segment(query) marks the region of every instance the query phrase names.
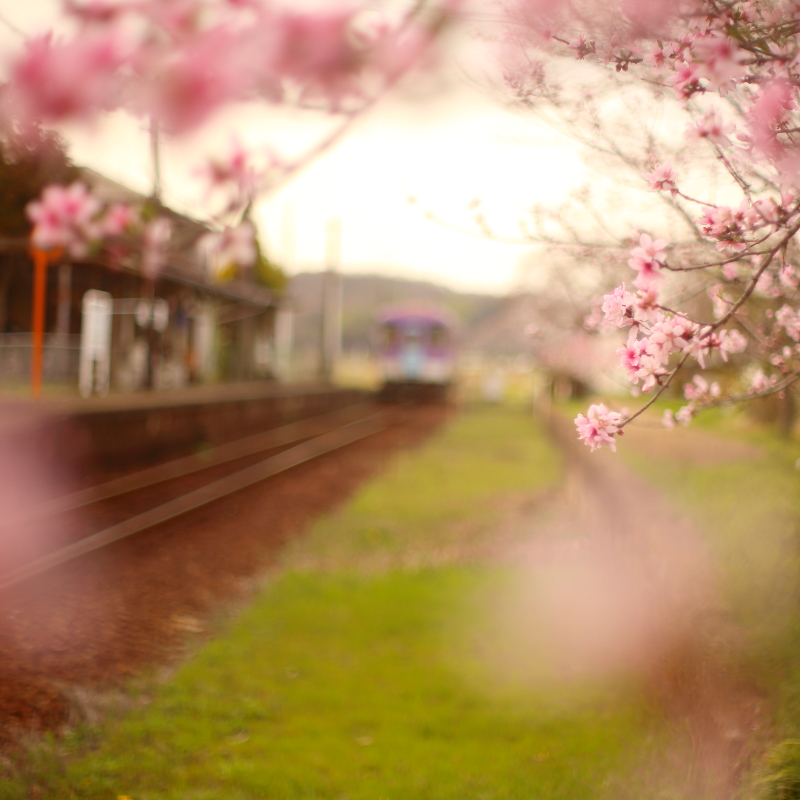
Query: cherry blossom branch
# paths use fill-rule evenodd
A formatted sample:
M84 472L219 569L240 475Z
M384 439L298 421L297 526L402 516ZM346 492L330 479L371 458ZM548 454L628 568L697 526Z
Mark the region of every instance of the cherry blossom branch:
M751 295L755 289L758 282L758 278L766 271L778 250L794 236L800 229L800 220L782 237L780 244L773 249L767 256L761 266L754 275L745 291L731 308L712 328L716 330L726 323L742 306Z

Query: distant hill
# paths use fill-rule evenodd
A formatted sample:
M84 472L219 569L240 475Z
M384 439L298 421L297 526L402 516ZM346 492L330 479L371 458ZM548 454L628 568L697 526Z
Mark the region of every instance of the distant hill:
M503 308L506 299L486 294L458 292L434 283L373 275L343 275L343 298L342 303L343 349L348 350L366 350L372 348L376 313L383 307L397 304L416 303L437 305L450 311L460 324L463 337L469 338L470 332L495 315ZM319 341L321 325L321 309L324 273L306 273L291 276L289 293L296 310L295 333L295 347L301 351L316 348Z

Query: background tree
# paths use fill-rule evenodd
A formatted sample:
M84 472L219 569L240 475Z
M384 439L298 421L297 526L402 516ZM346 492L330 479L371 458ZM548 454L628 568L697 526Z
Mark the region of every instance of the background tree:
M25 214L26 205L38 197L47 185L53 183L69 183L77 179L79 172L72 164L67 154L65 142L57 133L36 126L23 136L15 133L12 129L0 130L0 234L4 237L26 237L30 231L30 224Z

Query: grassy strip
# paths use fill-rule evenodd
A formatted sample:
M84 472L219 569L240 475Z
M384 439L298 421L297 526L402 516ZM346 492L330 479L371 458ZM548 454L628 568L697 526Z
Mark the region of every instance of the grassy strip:
M530 417L518 412L484 408L457 419L442 436L423 449L397 458L381 479L366 486L339 512L318 521L304 537L289 546L283 563L290 569L354 570L412 567L468 558L496 542L499 525L533 505L560 482L561 459Z
M594 797L610 769L617 765L636 725L631 710L587 709L560 720L528 698L493 702L465 688L441 651L442 625L482 579L462 568L385 575L380 578L288 575L276 582L226 639L211 644L173 680L159 691L152 705L113 728L98 753L69 763L64 778L51 776L43 797L113 798L118 795L163 800L219 798L387 798L557 798Z
M286 566L225 636L209 643L167 683L154 688L151 701L97 732L98 746L90 753L79 737L40 747L29 773L0 782L0 798L24 799L35 783L35 797L152 800L340 798L398 800L599 798L607 795L610 776L622 768L643 737L646 715L636 698L622 700L613 690L595 692L582 703L565 705L522 688L501 693L475 684L481 668L465 667L462 632L471 627L470 608L503 577L503 568L465 562L457 545L466 537L473 549L509 517L509 498L535 498L559 477L558 461L529 418L499 410L462 416L419 452L407 455L336 514L318 523L309 536L287 553Z
M715 463L693 463L685 450L678 458L633 447L620 448L623 455L636 470L658 485L708 533L707 539L718 567L718 584L732 621L742 633L746 647L736 666L769 697L774 714L775 737L787 740L767 758L766 768L758 764L751 784L744 789L744 797L766 797L775 800L800 800L800 742L800 687L800 474L796 465L800 452L798 442L782 440L770 429L756 425L741 414L715 412L701 418L701 432L719 435L722 447L726 438L747 442L754 448L749 454L723 458ZM713 442L706 439L701 446L714 448Z

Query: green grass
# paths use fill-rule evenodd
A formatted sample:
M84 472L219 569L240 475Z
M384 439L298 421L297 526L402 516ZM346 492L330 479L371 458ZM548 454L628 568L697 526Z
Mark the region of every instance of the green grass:
M708 534L706 538L718 566L717 575L726 604L735 621L746 628L759 650L772 645L786 651L783 640L796 624L800 600L800 472L794 465L800 455L800 444L782 440L769 430L750 423L745 418L717 413L703 420L702 430L724 437L735 437L752 445L752 453L709 465L692 464L683 457L677 463L665 458L653 459L651 453L638 452L633 448L621 448L620 452L638 471L661 488Z
M522 413L486 408L458 418L442 434L421 450L397 458L381 479L364 487L341 511L318 521L305 536L289 546L284 562L292 568L361 569L365 567L414 566L460 557L497 535L498 524L515 508L534 503L557 485L561 475L561 461L532 418Z
M559 463L528 416L495 410L459 417L420 451L402 456L386 474L362 489L340 512L318 522L305 540L295 546L254 604L220 637L208 643L166 683L148 688L149 701L87 736L77 732L60 742L45 741L32 751L28 769L0 782L0 799L19 800L26 797L61 798L156 800L290 800L297 799L404 800L588 800L606 797L642 743L652 743L650 715L636 692L607 687L563 698L519 687L498 693L487 668L469 661L469 643L482 633L472 611L506 579L509 568L465 558L454 543L483 540L517 508L508 498L535 500L559 478Z
M226 638L211 644L169 684L161 688L151 707L128 716L109 731L98 753L68 763L65 775L43 781L44 797L113 798L119 795L164 800L195 798L388 798L570 798L598 797L604 779L619 763L640 729L636 707L598 704L563 717L532 696L492 701L465 686L442 649L443 629L460 610L464 594L475 590L483 578L464 567L443 570L397 573L380 577L288 575L278 580Z
M708 465L692 464L682 457L678 463L624 446L620 452L636 470L658 485L703 529L715 563L719 588L731 619L744 634L745 650L739 654L737 668L767 696L772 713L771 737L774 741L787 740L768 754L765 765L757 765L752 780L745 785L743 797L776 800L800 800L800 698L800 507L800 472L797 467L800 442L783 439L771 428L757 425L741 413L719 412L698 418L703 432L745 441L754 447L751 454Z

